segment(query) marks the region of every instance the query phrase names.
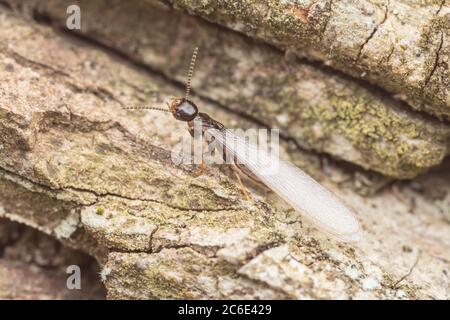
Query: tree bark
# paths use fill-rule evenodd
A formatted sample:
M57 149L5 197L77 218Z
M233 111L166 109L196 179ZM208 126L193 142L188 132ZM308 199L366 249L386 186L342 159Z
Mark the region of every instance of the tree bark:
M161 0L165 3L269 42L283 49L290 49L310 59L322 61L331 66L357 78L362 78L397 95L406 101L413 107L444 119L450 119L450 71L449 67L450 45L450 8L447 0L427 1L404 0L392 1L356 1L352 0L340 1L327 0L317 1L309 0L294 2L267 1L263 4L251 0L238 2L233 1Z
M184 82L186 75L186 67L195 46L200 46L200 57L193 82L195 92L229 109L240 113L258 122L263 126L280 128L283 135L302 148L332 155L335 159L340 159L394 178L411 178L442 162L443 158L450 152L450 127L435 120L420 116L398 101L375 89L318 64L297 59L265 44L258 43L236 33L170 10L154 1L97 1L78 1L84 12L81 33L85 36L108 46L162 73L168 78ZM64 27L66 22L66 7L73 2L59 0L42 3L25 2L39 13ZM216 5L211 4L208 8L215 12ZM347 46L346 39L342 39L341 46ZM228 16L234 12L226 6ZM254 10L250 4L246 9ZM187 7L196 12L195 8Z
M91 27L76 38L14 15L10 9L0 8L1 70L0 123L0 217L26 224L96 258L102 266L101 277L111 299L184 298L212 299L299 298L449 298L450 236L449 161L413 181L393 183L370 197L361 196L356 190L366 183L371 187L384 178L361 170L301 149L288 138L302 139L310 135L297 133L287 126L282 152L343 198L355 211L364 228L365 240L353 246L327 239L273 195L257 188L252 188L253 202L244 200L236 183L224 168L210 167L203 176L195 178L190 166L173 164L170 149L184 137L190 137L184 125L163 113L123 110L124 106L144 105L151 101L161 104L173 96L184 95L183 87L176 82L183 79L191 43L179 39L174 45L173 59L166 59L155 45L138 46L139 41L154 39L131 35L127 37L110 33L110 42L90 18ZM236 66L235 71L247 70L235 61L254 51L254 59L281 59L282 53L271 47L247 42L241 36L168 11L157 11L166 19L153 21L164 23L167 33L184 34L167 23L171 14L188 23L198 23L200 30L223 36L223 48L210 46L212 53L204 52L207 62L199 63L199 79L193 82L199 94L192 96L200 108L229 126L245 128L255 126L254 117L241 117L251 101L237 90L232 74L221 82L218 76L207 83L207 66L221 65L226 57L239 56L227 66ZM411 111L397 110L404 107L390 98L382 98L374 91L339 75L328 79L329 71L294 60L292 68L318 85L343 89L343 100L351 105L351 92L371 100L391 118L408 125L400 131L391 130L391 136L403 135L408 142L408 129L423 128L424 135L415 136L420 154L441 152L441 161L447 151L448 126ZM47 21L60 25L49 1L34 13L48 12ZM221 93L217 81L244 101L242 110L232 96ZM262 121L272 126L277 112L263 111ZM126 5L129 10L151 8L145 1ZM129 39L130 43L121 43L127 56L118 55L120 39ZM281 63L264 72L282 73ZM389 168L400 177L400 165ZM104 21L118 12L104 12ZM381 117L372 114L367 121L378 121ZM319 149L337 157L331 148ZM86 42L86 36L104 44ZM243 75L243 88L251 88ZM333 93L318 98L331 100ZM125 11L122 17L128 22L129 13ZM221 61L216 50L225 52ZM376 170L373 160L369 168ZM253 62L246 58L244 65Z
M93 258L65 246L55 239L31 228L0 218L0 299L40 300L49 299L104 299L105 295L104 289L97 279L98 271L98 264ZM74 265L79 266L82 272L81 290L67 290L67 268Z

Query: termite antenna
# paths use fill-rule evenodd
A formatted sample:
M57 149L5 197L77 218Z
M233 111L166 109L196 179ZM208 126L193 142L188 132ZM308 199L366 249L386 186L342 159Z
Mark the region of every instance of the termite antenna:
M188 74L186 86L186 92L185 99L188 100L191 88L191 82L195 66L195 64L198 52L198 47L195 47L191 60Z
M166 112L170 112L170 110L163 108L154 107L150 107L142 106L143 107L138 106L136 107L123 107L123 109L128 110L154 110Z

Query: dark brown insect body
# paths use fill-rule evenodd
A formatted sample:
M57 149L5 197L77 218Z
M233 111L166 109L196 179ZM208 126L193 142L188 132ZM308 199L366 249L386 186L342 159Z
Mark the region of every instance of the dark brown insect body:
M191 82L193 74L196 57L198 52L198 48L196 48L193 53L187 79L186 89L186 93L184 97L176 98L172 99L170 103L167 103L168 109L156 107L131 107L125 109L138 109L157 110L171 113L176 120L187 122L188 126L188 130L193 138L195 135L195 126L201 123L201 132L203 140L209 145L214 139L214 137L205 138L205 133L210 129L215 129L225 133L225 126L219 122L213 119L208 115L204 113L198 112L198 108L194 102L189 99L189 96L191 88ZM199 175L203 170L204 166L203 157L202 162L198 171ZM225 160L226 155L224 150L223 156Z
M167 108L149 107L137 107L125 109L146 109L164 111L172 114L176 120L187 122L189 133L196 139L196 131L201 123L201 135L205 143L210 147L212 142L216 140L223 149L223 157L226 162L228 152L231 158L229 163L241 187L241 190L248 200L252 198L246 187L244 186L238 173L240 171L253 180L266 186L278 194L297 211L307 216L310 220L327 233L346 241L359 241L363 235L358 221L350 210L332 193L323 187L304 172L289 162L279 159L277 154L273 155L249 143L244 139L235 135L223 125L206 114L198 112L197 106L189 99L190 85L197 53L197 47L194 52L189 70L185 97L172 99ZM195 175L200 175L205 166L203 149L201 163ZM271 164L276 164L276 172L272 168ZM206 133L210 128L214 135Z
M169 109L173 116L178 120L187 122L188 126L188 130L191 136L195 138L195 128L196 122L201 122L201 132L203 140L208 146L215 140L214 136L210 136L206 137L205 134L209 129L216 129L225 134L226 127L224 125L210 117L208 114L199 112L195 103L185 98L177 98L172 100L172 102L169 106ZM239 182L242 191L246 198L250 199L248 191L243 184L236 170L238 170L257 183L262 183L243 166L237 164L237 160L234 155L231 155L235 175ZM202 156L202 161L195 175L200 175L203 171L205 167ZM222 156L225 162L227 160L227 152L224 147Z
M202 124L202 135L209 129L217 129L221 131L225 130L225 126L219 122L213 119L205 113L198 112L198 108L193 101L183 98L176 98L178 99L173 99L171 105L170 103L169 109L173 116L178 120L187 122L189 131L192 137L194 134L194 122L200 120Z

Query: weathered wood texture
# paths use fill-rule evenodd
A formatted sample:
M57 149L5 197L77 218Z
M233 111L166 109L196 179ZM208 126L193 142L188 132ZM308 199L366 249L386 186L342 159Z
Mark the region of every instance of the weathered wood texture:
M320 181L338 193L354 208L365 230L365 240L352 247L325 238L272 195L253 190L254 202L244 201L236 184L227 174L226 168L210 167L202 177L194 178L190 167L175 165L171 160L171 148L183 137L189 137L184 125L161 113L124 111L121 107L147 103L158 93L161 102L174 95L184 94L182 88L148 70L139 69L102 48L56 33L52 29L13 16L11 11L1 8L0 13L0 81L0 216L26 224L96 257L102 265L102 276L110 298L440 298L449 299L450 223L449 163L412 182L396 183L370 198L364 198L349 189L338 188L329 178L347 176L337 165L307 166ZM232 112L225 112L213 103L195 96L202 109L227 124L245 127L252 124ZM316 157L298 152L293 156L319 163Z
M449 67L450 47L450 6L447 0L429 0L425 1L409 0L358 1L354 0L336 1L331 0L265 1L246 0L242 1L186 0L161 0L175 7L201 16L207 19L272 43L283 49L293 50L301 56L322 61L331 66L357 78L362 78L399 96L416 109L425 111L445 119L450 119L450 71Z
M91 257L63 246L58 240L25 226L0 218L0 299L53 299L104 299L105 292L98 278L98 266L95 260ZM67 287L67 268L72 265L81 267L81 289L71 290Z
M411 178L440 163L450 151L450 126L413 112L410 107L363 83L337 73L332 69L297 59L292 54L286 55L281 51L233 32L173 11L155 1L65 1L57 0L43 2L25 1L27 9L64 27L67 19L66 9L69 4L78 3L82 9L83 16L81 32L84 36L106 45L162 73L168 78L184 82L186 75L186 67L194 46L200 46L200 57L193 83L195 92L219 104L257 121L264 126L280 128L284 136L303 148L329 154L334 157L395 178ZM252 13L256 5L239 2L223 1L206 4L210 19L244 19L244 12ZM292 30L294 21L287 19L284 26L270 24L266 21L259 21L257 25L262 29L265 24L286 33L286 42L290 34L301 37L303 47L305 41L318 38L299 25L299 30ZM336 22L331 17L328 31L345 29L360 36L354 27L342 26L347 13L341 13ZM344 59L353 53L345 47L351 39L335 37L341 42L341 48L331 43L335 56ZM403 79L403 71L413 67L408 64L397 67L403 69L383 76L382 80L388 80L390 75L396 79ZM366 45L361 63L365 61L371 65L376 57L369 52L370 45ZM399 82L397 87L417 95L418 89L413 85ZM266 15L277 20L275 12L282 14L281 7L277 12L273 7L275 2L269 2L264 8L274 14ZM203 4L185 4L193 13L205 13L199 9ZM378 15L374 5L370 17L361 16L365 24ZM266 32L264 39L273 42L280 35ZM372 39L375 46L382 48L390 48ZM439 66L433 79L433 84L442 70ZM292 5L287 7L285 13L296 12ZM354 72L354 65L346 63L349 72ZM414 73L426 72L415 65ZM445 92L449 87L442 84L440 91ZM419 63L428 59L417 59L410 63ZM394 62L401 58L392 53ZM316 44L326 51L327 45ZM254 12L254 19L263 14ZM322 6L318 3L313 7L317 10ZM232 3L236 3L236 8L229 8ZM379 34L391 33L388 29ZM357 68L362 68L363 64L357 63ZM23 1L11 1L17 5ZM380 72L381 68L378 64L376 72ZM374 73L367 72L370 79ZM234 9L242 13L235 15ZM410 54L405 51L397 54Z

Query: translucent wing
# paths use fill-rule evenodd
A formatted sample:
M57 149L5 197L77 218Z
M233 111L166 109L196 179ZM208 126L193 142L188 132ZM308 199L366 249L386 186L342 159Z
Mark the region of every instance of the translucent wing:
M223 146L228 155L233 155L236 162L243 164L263 182L286 201L300 213L304 215L322 230L344 241L360 241L362 237L362 231L359 223L351 211L333 193L326 189L303 171L289 162L279 159L278 155L261 149L229 130L213 130L212 134L218 143Z

